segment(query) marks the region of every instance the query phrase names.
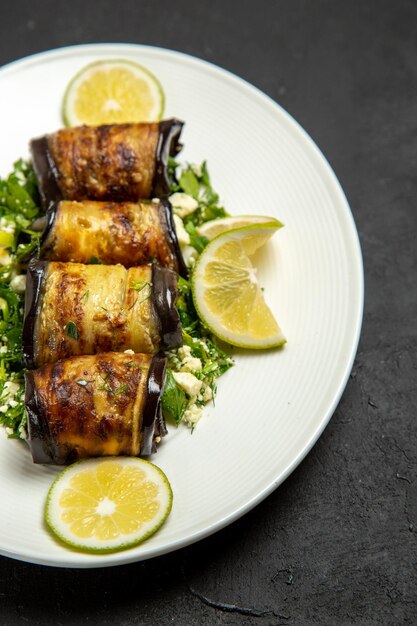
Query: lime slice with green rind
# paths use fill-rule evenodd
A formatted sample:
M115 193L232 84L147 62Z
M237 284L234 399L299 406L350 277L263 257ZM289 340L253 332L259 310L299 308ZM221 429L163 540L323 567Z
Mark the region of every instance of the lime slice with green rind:
M210 240L214 239L218 235L231 230L257 224L274 223L276 224L277 228L283 227L283 224L275 218L269 216L251 215L241 215L239 216L231 216L206 222L197 228L198 234L206 237Z
M45 521L53 533L65 543L79 550L89 552L111 552L127 549L140 543L155 533L162 525L171 511L173 495L168 479L161 469L149 462L135 457L105 457L82 460L68 467L57 476L48 493L45 511Z
M124 59L110 59L95 62L84 67L74 76L67 88L64 96L62 113L64 122L66 126L114 124L119 123L154 122L161 119L164 111L165 97L162 87L158 79L146 68L132 61Z
M198 314L207 327L218 337L229 344L243 348L260 349L279 347L285 343L286 339L265 300L263 292L257 280L256 269L253 265L250 257L281 227L281 223L274 222L251 225L222 233L213 239L202 252L195 265L192 276L192 286L193 300Z

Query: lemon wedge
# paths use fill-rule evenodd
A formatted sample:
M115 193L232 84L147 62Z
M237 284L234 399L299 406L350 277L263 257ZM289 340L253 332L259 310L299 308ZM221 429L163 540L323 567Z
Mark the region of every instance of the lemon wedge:
M68 467L57 476L48 493L45 512L45 520L50 529L64 542L78 549L89 552L106 552L122 550L138 544L156 532L167 518L172 506L172 491L166 475L159 468L147 461L133 457L108 457L83 460Z
M88 65L79 71L69 84L64 96L63 107L63 119L66 126L111 124L118 123L149 122L161 120L164 108L164 92L158 79L147 69L131 61L114 59L99 61Z
M256 277L256 270L249 258L282 226L280 222L274 221L268 223L256 224L225 232L212 240L203 251L195 266L192 277L192 288L194 304L200 317L212 332L227 343L243 348L262 349L281 346L287 341L266 302Z
M252 215L242 215L240 216L231 216L224 218L212 220L204 223L197 228L198 234L205 237L210 240L214 239L218 235L231 230L256 224L271 223L276 224L277 228L281 228L283 225L280 221L268 216Z

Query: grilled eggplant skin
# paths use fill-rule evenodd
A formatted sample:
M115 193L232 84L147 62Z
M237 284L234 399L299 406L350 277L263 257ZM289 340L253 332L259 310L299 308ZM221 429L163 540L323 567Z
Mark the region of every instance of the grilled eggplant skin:
M101 352L131 350L150 354L182 345L182 336L179 316L175 306L177 295L177 275L171 270L154 265L148 265L127 269L120 265L112 266L38 261L34 260L29 264L27 276L25 314L23 333L23 354L25 367L32 369L76 355L97 354Z
M166 431L160 408L160 400L164 385L166 361L165 357L140 354L106 353L101 355L73 357L26 373L25 405L28 417L28 442L35 463L67 464L84 457L115 455L143 456L155 451L155 443Z
M158 143L156 152L155 167L155 172L153 182L153 196L164 198L170 194L170 183L168 173L168 165L169 157L174 157L182 150L182 145L179 141L184 123L178 119L174 119L164 120L159 123L159 132Z
M101 263L110 265L121 264L128 268L145 264L155 260L160 266L170 268L184 276L187 271L178 242L172 216L172 209L168 200L155 200L136 203L127 202L69 201L61 201L51 205L44 219L45 225L41 241L40 258L54 261L67 262L90 263L91 259L99 259Z
M168 162L169 156L175 156L181 149L179 138L184 124L178 120L172 119L157 123L123 124L105 125L96 127L84 126L62 129L54 133L32 140L30 144L33 164L38 180L43 207L47 209L51 202L63 199L76 200L84 199L120 202L151 198L155 196L163 197L169 195Z

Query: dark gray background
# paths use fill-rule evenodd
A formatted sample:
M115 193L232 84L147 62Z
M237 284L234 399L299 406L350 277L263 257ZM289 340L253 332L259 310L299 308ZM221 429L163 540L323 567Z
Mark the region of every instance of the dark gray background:
M306 128L330 161L348 196L360 235L366 275L366 298L362 339L349 383L332 421L305 461L275 493L242 519L211 538L176 553L147 562L106 570L57 570L0 558L0 623L63 624L224 625L390 625L417 624L417 450L415 393L416 387L416 286L417 28L417 3L410 0L347 0L167 1L86 2L79 1L2 2L0 25L0 64L46 49L79 43L115 41L149 44L177 49L213 62L244 77L278 101Z

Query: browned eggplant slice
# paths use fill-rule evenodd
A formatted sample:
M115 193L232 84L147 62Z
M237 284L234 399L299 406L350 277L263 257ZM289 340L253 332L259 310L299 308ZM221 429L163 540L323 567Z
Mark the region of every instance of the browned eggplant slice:
M28 266L23 334L23 354L25 366L31 369L76 355L95 354L102 352L131 350L151 354L182 345L181 323L175 305L177 297L177 276L172 270L160 267L155 264L126 269L120 265L86 265L75 263L50 262L33 260Z
M41 241L40 258L63 262L75 262L87 264L96 259L107 265L121 264L127 267L139 266L155 260L160 266L170 268L186 277L187 271L178 242L169 201L156 199L136 203L126 202L102 202L86 200L81 202L64 200L51 205L44 219L44 230Z
M72 357L55 364L48 364L39 369L26 372L25 402L28 419L28 442L35 463L68 464L80 458L112 455L144 456L156 451L156 444L166 432L160 406L165 376L166 358L160 355L112 353Z
M155 197L166 197L169 193L168 162L169 156L175 156L182 147L179 140L184 123L176 119L170 119L158 123L120 124L97 126L84 126L62 129L54 133L32 140L30 144L33 164L38 180L43 207L47 209L51 202L63 199L74 200L86 199L104 201L134 201Z

